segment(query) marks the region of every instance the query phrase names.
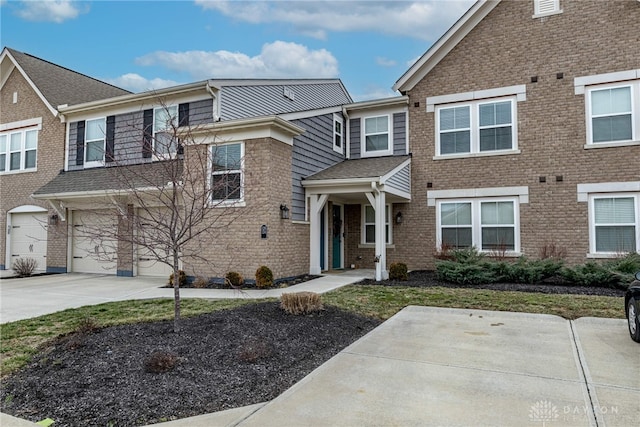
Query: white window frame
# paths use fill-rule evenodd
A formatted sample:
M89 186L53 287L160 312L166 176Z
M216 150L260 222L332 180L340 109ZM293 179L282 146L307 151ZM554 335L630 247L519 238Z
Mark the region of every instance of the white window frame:
M435 159L456 158L464 157L485 156L519 153L518 147L517 104L518 100L517 95L503 97L477 100L457 103L435 105L435 134L436 143L435 150ZM484 105L501 103L502 102L510 102L511 112L512 146L507 149L490 150L480 151L480 131L481 130L479 117L480 106ZM440 117L441 111L460 107L469 107L470 111L470 152L441 154L441 144ZM441 132L448 132L448 129Z
M590 86L585 89L585 107L587 140L584 148L593 148L632 145L640 143L640 80L603 84ZM593 125L592 104L592 93L602 90L621 88L630 87L631 101L631 139L627 140L593 142ZM605 116L609 117L614 114Z
M216 207L241 206L245 206L244 194L245 182L245 142L240 141L222 144L212 145L209 146L209 153L210 159L208 169L208 183L211 193L211 204ZM227 175L234 173L240 173L240 194L238 199L213 199L212 178L215 175ZM213 167L214 150L220 147L233 145L240 145L240 168L214 172Z
M4 147L4 152L0 152L0 156L4 154L4 170L0 171L0 174L10 174L37 171L38 155L38 151L39 127L31 127L28 128L0 133L0 137L5 140ZM36 155L35 164L33 167L26 167L27 153L32 151L35 151ZM11 170L11 155L17 153L20 155L19 168ZM27 148L26 146L28 133L35 133L35 148ZM19 148L12 150L11 147L11 140L14 135L19 136L20 140L20 144ZM1 144L0 149L2 149Z
M103 166L105 164L106 138L106 117L94 117L96 118L86 119L85 122L85 129L84 127L85 136L84 137L83 164L85 168L90 168ZM101 160L93 161L87 161L88 149L88 144L98 142L102 140L102 156ZM102 134L102 138L88 139L87 133L89 128L88 123L94 121L100 121L103 123L100 127Z
M392 114L375 114L377 115L363 116L361 119L361 157L377 157L391 155L393 154L393 131ZM387 136L387 150L374 150L368 151L366 148L366 135L382 135L382 132L378 132L366 133L366 119L380 118L382 117L386 117L388 125L386 134Z
M370 242L366 242L366 226L371 226L372 224L375 228L375 222L366 222L366 208L370 206L373 210L373 205L368 204L362 205L361 214L361 244L367 246L374 245L376 241ZM388 237L388 241L384 243L387 245L392 245L393 243L391 219L391 204L385 204L385 218L386 236Z
M177 128L178 124L178 118L179 110L177 105L171 105L167 106L157 107L153 109L153 138L152 147L153 159L158 160L169 159L174 158L177 152L178 145L178 141L175 142L175 150L159 153L157 149L158 133L168 133L174 137L174 130L172 127L165 124L165 127L157 127L156 117L159 112L168 113L173 123L172 125ZM173 112L175 109L175 115Z
M595 200L601 199L622 198L630 198L634 199L635 217L635 222L632 224L626 224L635 226L635 234L636 246L635 251L640 253L640 192L612 192L608 193L596 193L588 195L589 238L589 252L586 257L593 258L608 258L621 256L621 252L599 252L596 250L597 246L596 237L596 227L598 226L595 221ZM625 224L615 224L619 226Z
M521 227L519 206L521 201L517 195L512 197L467 198L462 198L440 199L436 200L436 213L437 245L440 250L443 242L442 233L442 219L441 208L442 204L459 203L471 203L471 209L472 247L476 247L479 252L490 253L500 251L500 249L482 249L482 232L483 226L481 222L481 209L482 203L493 202L509 202L513 203L514 213L514 250L505 250L505 255L512 256L517 256L521 255L521 250L520 231ZM506 224L502 225L498 224L493 224L489 226L512 226Z
M342 116L334 113L333 116L333 150L338 153L344 154L345 145L345 141L344 134L345 136L344 124L344 120ZM336 140L339 138L340 142L339 147L336 143ZM340 126L340 131L339 133L337 127L338 123Z

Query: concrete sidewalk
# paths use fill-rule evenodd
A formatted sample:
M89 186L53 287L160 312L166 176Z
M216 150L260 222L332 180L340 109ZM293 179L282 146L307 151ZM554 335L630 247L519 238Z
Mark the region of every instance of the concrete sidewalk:
M406 308L367 335L338 354L274 400L266 404L155 425L159 427L226 426L456 426L632 426L640 425L640 347L629 339L624 320L587 318L569 321L556 316L474 310L460 310L413 306Z
M69 273L0 280L0 323L6 323L52 313L66 309L117 301L137 299L173 298L173 288L163 288L168 278L162 277L119 277L108 275ZM268 298L278 298L282 293L308 291L323 293L361 280L371 276L371 270L353 270L338 274L330 274L290 287L265 290L250 289L246 290L205 289L183 288L180 292L182 298L226 299L237 298L251 299Z

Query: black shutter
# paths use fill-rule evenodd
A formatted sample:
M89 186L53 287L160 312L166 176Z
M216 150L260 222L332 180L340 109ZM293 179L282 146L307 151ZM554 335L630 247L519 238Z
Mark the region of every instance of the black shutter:
M184 104L179 104L178 109L178 126L189 126L189 103L182 103Z
M76 146L76 165L84 165L84 153L85 131L85 121L79 121L77 123Z
M178 126L189 126L189 103L183 103L178 105ZM182 143L179 138L177 148L177 154L181 156L184 152L184 148Z
M152 158L153 136L153 109L149 109L143 111L143 141L142 154L143 158Z
M115 116L108 116L106 119L106 137L105 158L105 162L109 163L114 161L115 136Z

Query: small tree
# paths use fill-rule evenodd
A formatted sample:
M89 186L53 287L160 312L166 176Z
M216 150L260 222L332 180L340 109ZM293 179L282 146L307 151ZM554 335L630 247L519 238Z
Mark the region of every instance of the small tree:
M216 236L240 216L247 213L248 209L233 209L243 194L241 172L244 160L239 149L218 142L213 131L201 132L198 126L187 126L177 109L163 103L162 110L155 110L155 126L144 128L139 113L127 126L130 132L129 140L138 140L131 150L138 150L142 147L143 163L131 161L139 152L129 152L121 147L107 146L104 159L111 183L104 205L116 209L118 224L113 227L113 209L91 224L83 224L82 236L90 240L97 250L87 255L100 260L113 260L114 253L144 251L146 258L170 266L173 272L174 304L174 331L178 333L181 307L179 279L180 261L186 265L199 261L209 264L204 245L211 246L216 240Z

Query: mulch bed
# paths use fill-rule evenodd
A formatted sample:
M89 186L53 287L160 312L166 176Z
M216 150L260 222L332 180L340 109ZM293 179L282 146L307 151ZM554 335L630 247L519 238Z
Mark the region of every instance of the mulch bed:
M69 335L55 340L50 347L39 353L27 367L3 380L0 389L0 407L3 412L33 421L49 418L55 420L55 426L138 426L228 409L271 400L286 390L328 359L377 326L381 322L330 307L310 315L296 316L286 314L276 302L265 302L183 319L178 334L172 332L172 321L110 327L83 334ZM177 364L172 370L162 373L147 372L145 365L151 355L160 349L177 357Z
M600 287L592 287L569 285L562 284L557 281L551 280L534 284L508 283L494 283L471 285L455 284L439 280L435 271L417 270L409 273L409 279L406 281L390 280L378 282L369 278L357 283L362 285L397 286L424 287L438 287L461 288L484 289L506 291L512 291L531 292L551 294L570 294L589 295L612 296L623 296L625 292L624 290Z
M238 288L239 290L258 289L264 290L269 289L283 288L292 286L323 276L306 274L285 279L276 280L273 285L269 287L258 288L255 283L255 281L248 281ZM180 288L195 288L197 287L205 289L233 289L221 279L215 281L211 280L204 286L194 286L195 280L180 286ZM168 283L162 287L169 288L174 287Z

